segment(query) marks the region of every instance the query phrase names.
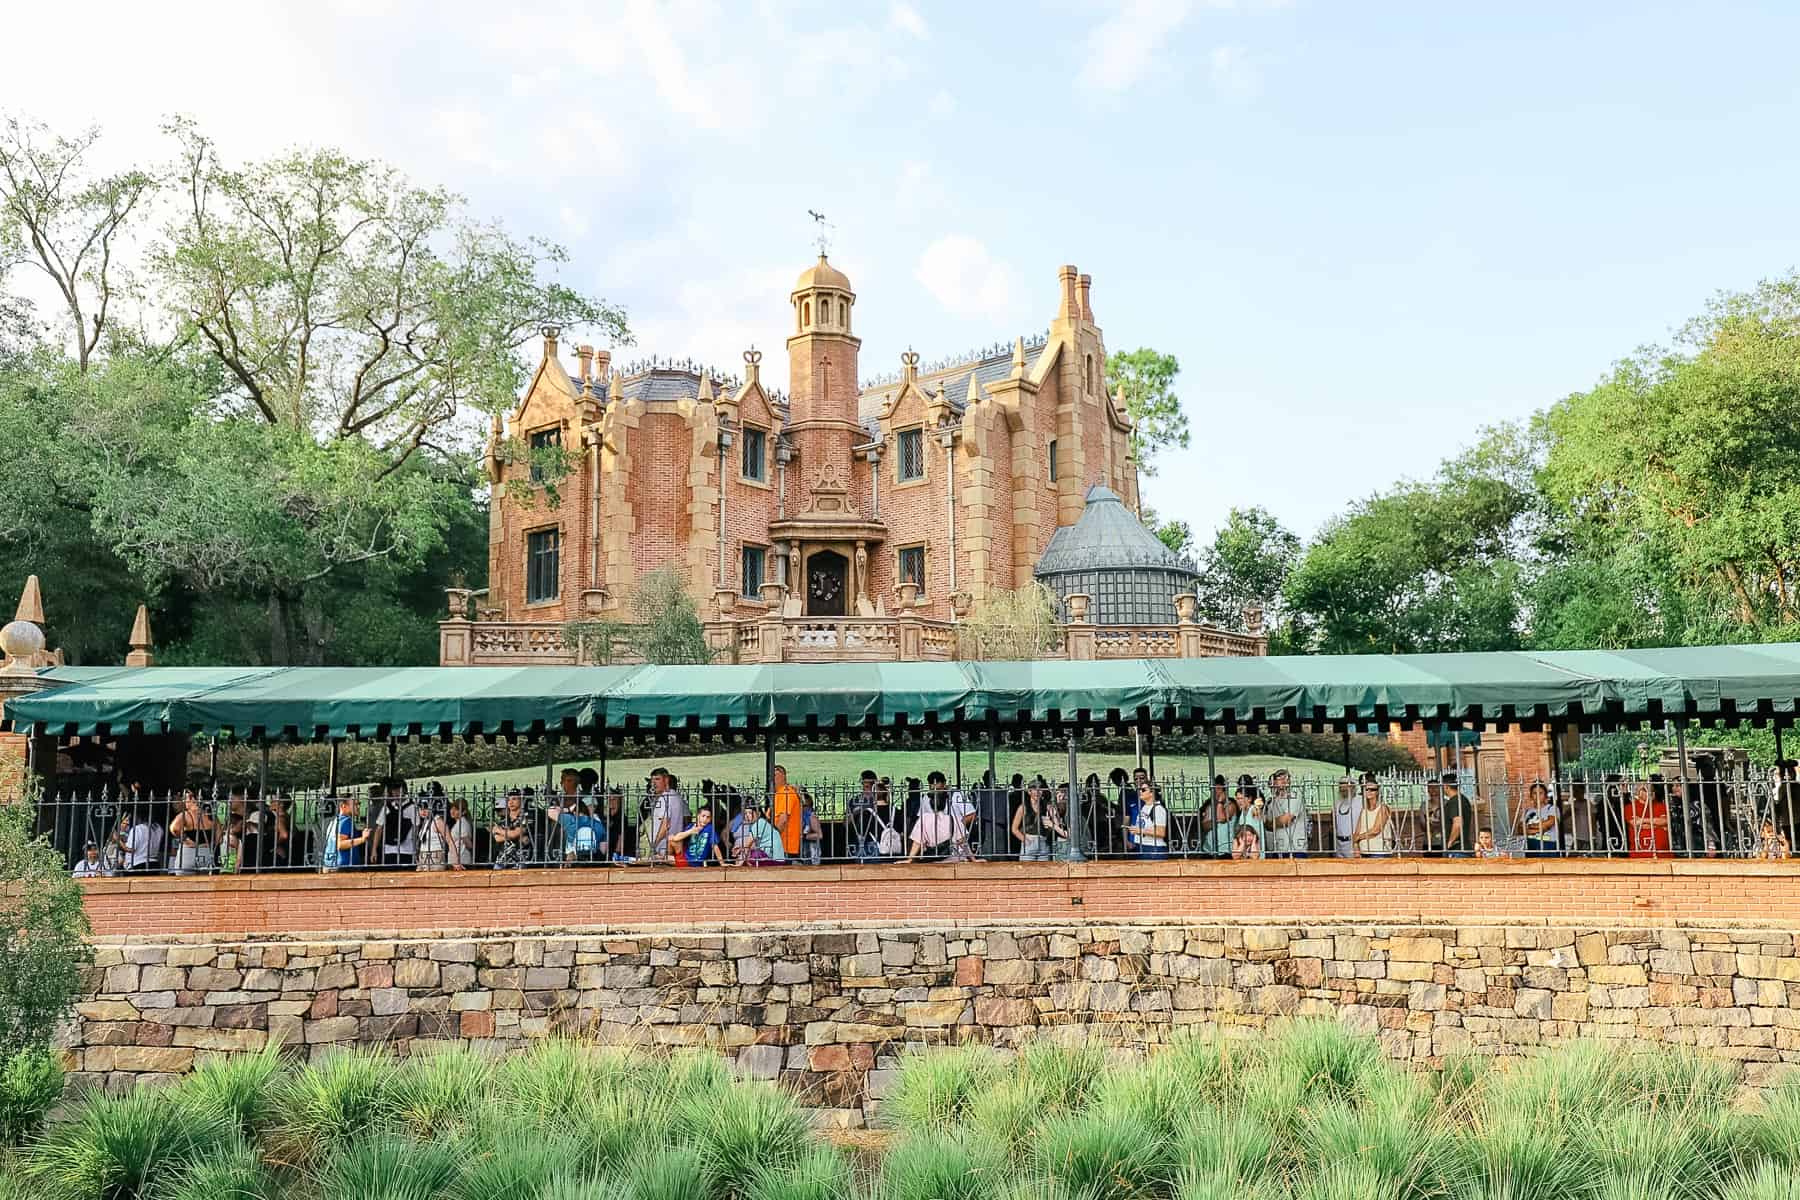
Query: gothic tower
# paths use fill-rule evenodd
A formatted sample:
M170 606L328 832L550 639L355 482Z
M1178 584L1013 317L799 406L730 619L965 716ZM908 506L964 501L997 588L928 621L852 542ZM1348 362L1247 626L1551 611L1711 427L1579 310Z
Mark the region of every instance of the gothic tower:
M821 254L816 264L800 275L791 296L795 318L795 333L786 341L790 358L790 416L788 431L799 453L799 470L807 492L823 470L833 469L838 479L847 482L851 476L851 450L866 437L857 420L859 393L858 353L861 341L852 333L852 311L855 299L849 279Z

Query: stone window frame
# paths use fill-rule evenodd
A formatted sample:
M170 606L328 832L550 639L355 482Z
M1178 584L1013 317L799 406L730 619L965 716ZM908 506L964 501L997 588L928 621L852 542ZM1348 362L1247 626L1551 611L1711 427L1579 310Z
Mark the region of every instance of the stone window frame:
M561 604L561 570L563 565L561 555L565 538L565 531L562 522L522 530L522 539L524 559L525 607L529 609ZM532 538L546 534L554 534L556 540L554 581L556 591L548 597L531 598L532 571Z
M930 456L925 438L926 429L922 423L895 430L894 483L898 489L924 485L929 481L931 473L930 466ZM905 438L909 435L917 435L919 447L919 475L910 477L902 475L905 459Z
M770 467L774 442L770 429L764 426L747 422L742 425L741 434L745 442L738 456L739 480L747 485L767 490L771 489L773 485L771 479L773 472ZM762 474L760 478L750 476L744 473L745 453L748 449L749 435L754 432L761 435L763 443L762 462Z
M917 596L922 599L927 595L928 574L929 568L928 541L922 540L915 542L893 547L894 561L894 580L896 587L906 581L903 569L903 563L907 554L917 552L919 565L918 590Z
M1049 438L1047 448L1047 463L1048 481L1053 483L1058 481L1059 471L1059 438Z
M762 584L770 580L769 570L771 559L771 546L746 540L740 543L739 562L740 583L738 600L763 604L760 588ZM745 570L747 563L747 557L752 550L760 554L760 573L755 590L750 588Z

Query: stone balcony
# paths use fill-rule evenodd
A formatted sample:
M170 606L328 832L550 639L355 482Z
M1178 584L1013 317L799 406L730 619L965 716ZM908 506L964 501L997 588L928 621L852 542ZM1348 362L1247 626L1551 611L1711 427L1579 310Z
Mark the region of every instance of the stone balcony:
M904 614L888 616L840 617L771 616L707 621L705 631L721 662L880 662L951 661L959 658L959 623ZM1162 626L1097 625L1086 622L1087 604L1070 604L1072 619L1059 626L1054 639L1038 656L1047 659L1097 660L1135 658L1247 657L1267 654L1267 636L1261 632L1238 633L1195 621L1191 604L1178 606L1177 620ZM440 623L440 664L447 666L584 665L598 656L585 657L565 638L561 624L470 618L458 615ZM639 662L627 652L614 652L605 661L618 665Z

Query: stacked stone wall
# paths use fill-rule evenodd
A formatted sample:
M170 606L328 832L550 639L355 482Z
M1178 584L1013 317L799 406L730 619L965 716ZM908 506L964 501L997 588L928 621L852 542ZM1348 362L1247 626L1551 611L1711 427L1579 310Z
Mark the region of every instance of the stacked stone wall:
M273 1037L307 1058L350 1044L386 1044L405 1054L450 1041L497 1053L557 1032L648 1048L707 1047L730 1057L746 1075L774 1079L855 1124L891 1084L898 1056L910 1047L977 1042L1008 1051L1038 1039L1098 1039L1128 1049L1148 1048L1191 1028L1246 1036L1292 1018L1328 1018L1377 1036L1390 1057L1422 1064L1467 1051L1509 1055L1576 1036L1699 1047L1746 1064L1751 1084L1772 1084L1800 1060L1800 938L1787 930L1560 926L1019 922L894 928L774 928L736 934L678 929L379 936L136 939L103 941L69 1046L78 1080L115 1089L188 1070L211 1056L256 1049Z

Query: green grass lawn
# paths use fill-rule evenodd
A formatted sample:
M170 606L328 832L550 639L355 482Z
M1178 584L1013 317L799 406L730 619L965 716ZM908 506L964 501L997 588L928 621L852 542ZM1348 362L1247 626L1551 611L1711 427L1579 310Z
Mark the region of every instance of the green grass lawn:
M951 752L865 749L821 749L796 747L777 752L793 781L810 787L853 786L865 768L898 781L942 769L954 781L954 756ZM761 750L682 756L610 758L605 772L608 783L639 783L656 765L665 766L687 785L696 786L702 778L752 787L761 786L765 763ZM1246 772L1262 779L1284 767L1298 779L1334 779L1343 773L1340 766L1315 760L1275 756L1223 756L1216 758L1215 771L1233 778ZM1066 754L1040 751L1003 751L996 758L1002 779L1016 773L1056 780L1066 774ZM447 789L496 788L544 784L545 771L540 767L437 776ZM1157 756L1156 774L1163 782L1206 780L1208 762L1203 756ZM1097 773L1104 779L1115 766L1131 770L1137 763L1131 754L1095 754L1078 758L1078 774ZM987 767L985 751L965 750L962 757L963 778L973 782ZM599 767L597 761L584 761L563 765Z

